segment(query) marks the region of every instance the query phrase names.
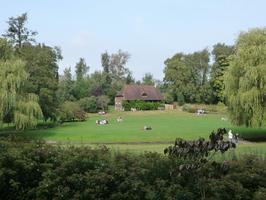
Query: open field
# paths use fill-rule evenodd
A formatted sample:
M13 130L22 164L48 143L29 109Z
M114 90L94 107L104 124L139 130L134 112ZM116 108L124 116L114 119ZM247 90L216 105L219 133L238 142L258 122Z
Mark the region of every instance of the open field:
M49 141L57 141L83 143L83 142L90 143L113 143L150 142L154 143L159 142L170 142L175 140L175 138L180 137L187 139L194 139L200 137L208 137L211 131L221 127L228 127L231 125L226 121L222 121L221 118L224 115L212 114L199 116L192 114L176 110L174 111L156 111L134 112L125 112L121 113L113 112L105 116L101 116L96 114L91 114L86 122L65 123L61 126L49 129L35 130L26 132L25 135L33 138L43 139ZM95 122L98 119L103 119L105 118L109 120L109 125L96 125ZM152 126L152 131L144 131L143 126ZM115 122L119 115L124 119L122 123Z
M234 130L246 132L253 129L239 128L235 128L230 125L229 121L222 121L221 117L227 117L223 114L211 114L199 116L178 110L172 111L156 111L134 112L125 112L119 113L113 111L105 116L101 116L97 114L90 114L88 120L84 122L66 123L60 126L53 128L28 131L24 133L26 137L45 140L51 143L54 143L68 145L88 145L105 144L114 151L124 151L137 152L152 151L163 152L163 149L173 143L176 138L179 137L187 139L195 139L201 137L207 138L212 130L215 130L220 127L231 128ZM235 152L229 152L228 155L247 153L252 153L262 155L266 155L266 143L243 143L245 144L240 144ZM94 121L105 118L109 120L109 125L96 125ZM144 131L143 129L144 125L153 127L151 131ZM115 122L118 116L122 117L124 121L121 123ZM266 129L254 130L259 133L266 132Z

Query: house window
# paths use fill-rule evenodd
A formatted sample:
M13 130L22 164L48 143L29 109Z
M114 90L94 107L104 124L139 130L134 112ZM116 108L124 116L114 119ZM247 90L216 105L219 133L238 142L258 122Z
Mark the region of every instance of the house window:
M147 93L144 92L140 95L142 95L142 97L147 97Z

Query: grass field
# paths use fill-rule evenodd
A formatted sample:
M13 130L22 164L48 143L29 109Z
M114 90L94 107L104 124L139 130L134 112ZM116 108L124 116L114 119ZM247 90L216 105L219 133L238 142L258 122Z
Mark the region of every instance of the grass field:
M156 111L134 112L127 112L119 113L113 112L104 116L93 114L89 115L88 120L84 122L66 123L55 128L29 131L24 134L32 138L37 138L54 141L63 141L95 143L110 143L153 142L170 142L174 140L178 137L181 137L187 139L192 139L200 137L208 137L211 131L221 127L228 127L231 125L226 121L221 120L222 115L212 114L199 116L192 114L176 110L174 111ZM95 125L95 120L106 118L110 121L108 125ZM144 125L153 127L151 131L144 131L143 129ZM120 123L116 122L117 116L122 116L124 122Z
M232 129L234 131L246 133L253 131L257 134L266 134L266 128L258 129L249 129L242 127L234 127L227 121L222 121L221 117L227 117L223 114L209 114L200 116L190 113L184 112L179 109L171 111L156 111L134 112L118 112L112 111L108 114L104 116L96 114L90 114L86 122L75 122L65 123L59 126L52 128L32 130L24 132L23 135L31 139L38 139L45 140L52 143L67 145L87 145L104 144L115 151L126 151L137 152L152 151L163 152L163 149L173 143L176 138L179 137L186 139L196 139L200 137L207 138L212 131L223 127ZM266 155L266 142L262 143L247 143L239 145L235 153L246 153L250 152L255 154ZM94 121L105 118L109 120L109 125L96 125ZM152 131L146 131L143 130L143 126L152 126ZM123 122L119 123L116 120L120 115L123 119Z

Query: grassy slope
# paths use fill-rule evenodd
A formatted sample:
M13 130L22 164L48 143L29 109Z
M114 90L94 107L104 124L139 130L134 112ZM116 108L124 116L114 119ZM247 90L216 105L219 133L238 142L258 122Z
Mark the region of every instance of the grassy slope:
M86 122L66 123L59 127L48 129L29 131L25 133L28 136L47 140L60 141L70 141L94 143L109 142L142 142L173 141L175 138L180 137L188 139L192 139L200 137L208 137L211 131L221 127L228 127L229 123L225 121L221 121L221 115L217 115L211 114L203 116L198 116L194 114L187 113L177 110L173 111L157 111L135 112L136 113L128 112L107 114L106 118L109 120L110 124L106 125L96 125L95 123L96 119L101 119L105 117L95 114L90 116ZM142 130L145 125L151 126L154 129L150 131L144 131ZM124 120L122 123L117 123L116 119L120 114Z

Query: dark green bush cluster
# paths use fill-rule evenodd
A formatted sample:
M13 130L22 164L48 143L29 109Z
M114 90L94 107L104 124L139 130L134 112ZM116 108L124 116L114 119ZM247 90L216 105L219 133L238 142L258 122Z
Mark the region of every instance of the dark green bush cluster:
M231 199L265 199L266 191L266 162L252 157L246 157L240 160L230 161L226 163L227 169L221 168L221 163L211 162L206 164L205 168L200 168L196 177L193 173L175 174L176 167L185 162L181 159L175 159L156 153L146 153L141 155L137 155L117 153L112 153L105 147L99 148L94 150L88 147L73 147L63 148L46 145L39 143L32 144L4 142L0 141L0 199L93 199L104 200L109 199L116 200L120 200L171 199L191 200L196 199L214 199L218 200Z
M84 110L82 109L81 108L78 103L69 101L65 101L60 107L59 112L59 120L60 122L75 121L85 121L86 119L86 114Z
M137 100L135 101L124 101L123 100L122 105L125 111L130 111L132 107L133 108L134 108L138 110L158 110L158 108L162 106L162 103L160 102L153 102Z
M196 113L198 111L196 110L202 109L208 113L217 113L217 112L221 113L225 113L227 109L224 104L220 104L222 103L215 105L196 104L185 104L182 106L182 110L186 112L192 113Z
M100 110L104 111L108 110L108 105L110 100L109 99L107 96L100 96L98 97L92 96L90 97L86 97L79 100L78 102L80 106L85 112L94 113L95 113Z
M233 132L236 133L238 133L241 138L248 141L257 142L262 142L266 141L266 129L264 128L249 128L243 127L245 128L239 127L241 128L233 128Z

